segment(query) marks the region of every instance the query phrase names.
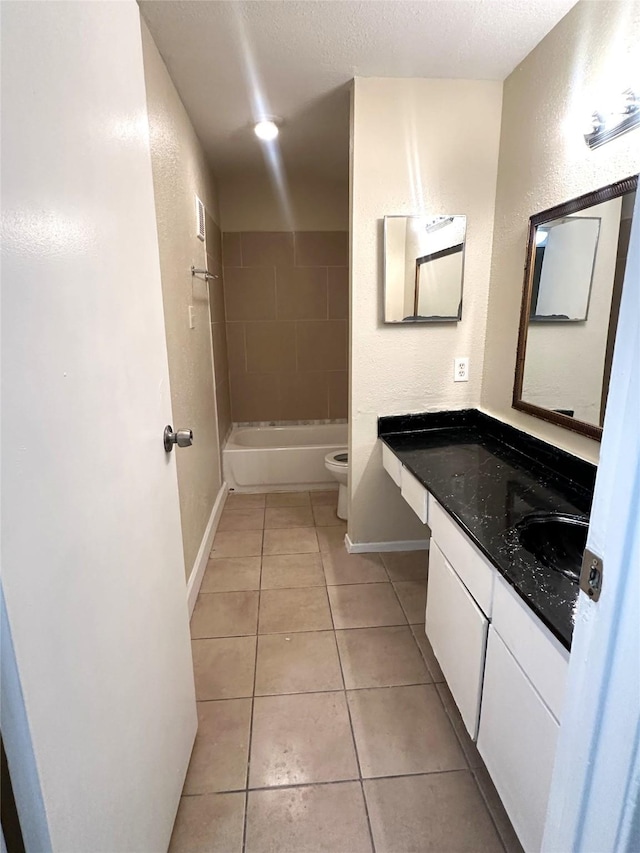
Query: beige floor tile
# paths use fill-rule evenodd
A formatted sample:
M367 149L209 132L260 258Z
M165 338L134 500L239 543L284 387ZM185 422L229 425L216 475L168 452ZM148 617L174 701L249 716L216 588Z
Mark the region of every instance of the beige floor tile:
M248 804L246 853L371 853L371 843L361 786L357 781L333 784L249 792Z
M346 688L359 688L382 687L427 683L432 680L408 626L368 628L336 631L336 635Z
M425 581L404 581L394 583L393 585L409 623L414 624L425 623L426 600L427 590Z
M330 490L319 490L310 492L310 498L313 506L324 505L333 505L337 506L338 498L338 489L334 489Z
M241 853L243 840L245 794L240 792L227 794L213 794L182 797L176 819L168 853Z
M260 583L260 571L261 559L259 555L249 557L221 558L209 560L204 574L200 592L215 592L249 590L259 589Z
M337 506L318 504L313 506L313 515L316 526L339 526L344 524L344 521L338 517L336 510Z
M330 630L332 627L331 614L325 587L307 587L309 588L263 590L261 594L259 621L259 634L274 633Z
M344 585L327 587L330 601L335 629L385 626L406 624L406 619L390 583Z
M367 780L364 786L377 853L479 853L502 853L502 845L472 775L467 771L400 778Z
M446 683L443 682L436 685L439 696L465 754L469 767L473 769L483 766L483 762L475 744L472 740L466 728L454 699Z
M428 573L428 563L429 551L423 550L418 551L400 552L383 552L381 556L391 581L413 581L426 580Z
M345 535L347 531L346 523L342 522L338 525L316 528L320 550L324 552L340 547L345 548Z
M252 699L233 699L220 701L198 703L198 731L183 790L184 794L213 793L223 791L239 790L245 787Z
M265 514L265 529L314 527L314 520L310 506L281 506L277 507L267 507Z
M250 787L267 787L354 779L359 776L344 692L330 693L309 693L285 696L256 697L254 701L253 729L250 764Z
M267 496L264 494L245 494L233 492L229 494L225 503L224 509L247 509L264 508Z
M386 572L380 558L377 554L362 554L348 553L344 547L338 547L322 553L322 559L327 585L374 583L387 582Z
M222 513L218 527L218 531L233 531L262 530L264 526L265 511L262 507L255 509L227 509Z
M481 794L490 812L504 847L507 853L523 853L523 849L485 766L483 764L479 767L475 768L473 772Z
M310 504L309 492L286 492L284 493L271 493L266 496L266 507L283 507L306 506Z
M440 683L446 681L436 658L430 643L426 636L424 623L412 624L410 626L434 683Z
M334 631L259 635L255 691L256 695L268 695L339 690L343 689L343 684Z
M192 650L196 693L196 697L199 701L247 697L252 696L253 690L256 650L256 636L234 637L196 640L192 641Z
M259 556L262 552L262 544L263 530L256 530L254 531L226 531L218 532L215 537L211 554L211 558L250 556Z
M419 685L350 691L347 693L363 778L462 769L467 767L463 753L433 685Z
M280 529L264 530L264 548L263 553L267 555L312 553L320 551L315 529L308 527Z
M325 578L320 553L310 553L308 554L266 556L262 558L262 578L261 583L263 589L289 588L315 586L325 586Z
M242 591L238 592L208 593L198 595L191 622L191 635L193 639L250 635L256 633L259 593L255 591Z

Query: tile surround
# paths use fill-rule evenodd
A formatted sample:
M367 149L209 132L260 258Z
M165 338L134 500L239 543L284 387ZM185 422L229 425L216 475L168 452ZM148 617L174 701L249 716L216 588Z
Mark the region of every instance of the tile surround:
M346 418L348 386L347 357L349 284L348 279L348 232L243 232L223 234L224 296L231 413L234 422L280 420L284 421L338 419Z

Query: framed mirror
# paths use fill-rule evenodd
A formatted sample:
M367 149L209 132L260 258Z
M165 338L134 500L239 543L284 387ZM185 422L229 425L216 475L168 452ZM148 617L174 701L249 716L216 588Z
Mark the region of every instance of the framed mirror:
M461 319L466 216L460 215L439 215L435 216L389 216L384 218L384 323L456 322Z
M636 192L637 175L532 216L530 222L512 407L596 439L601 437Z

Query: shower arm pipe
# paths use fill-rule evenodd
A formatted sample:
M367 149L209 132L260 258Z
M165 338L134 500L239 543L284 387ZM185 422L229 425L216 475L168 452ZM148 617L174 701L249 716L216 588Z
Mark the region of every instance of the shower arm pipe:
M200 275L204 277L205 281L214 280L218 279L220 277L218 275L210 273L206 268L201 269L195 267L193 264L190 269L192 277Z

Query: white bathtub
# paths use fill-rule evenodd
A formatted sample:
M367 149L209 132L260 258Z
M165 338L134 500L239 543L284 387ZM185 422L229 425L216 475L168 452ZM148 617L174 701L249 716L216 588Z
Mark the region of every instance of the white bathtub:
M233 427L222 453L224 478L230 488L244 492L281 491L320 488L337 488L337 484L326 468L324 462L325 455L334 449L347 447L348 439L348 424L322 424L318 425L247 427Z

